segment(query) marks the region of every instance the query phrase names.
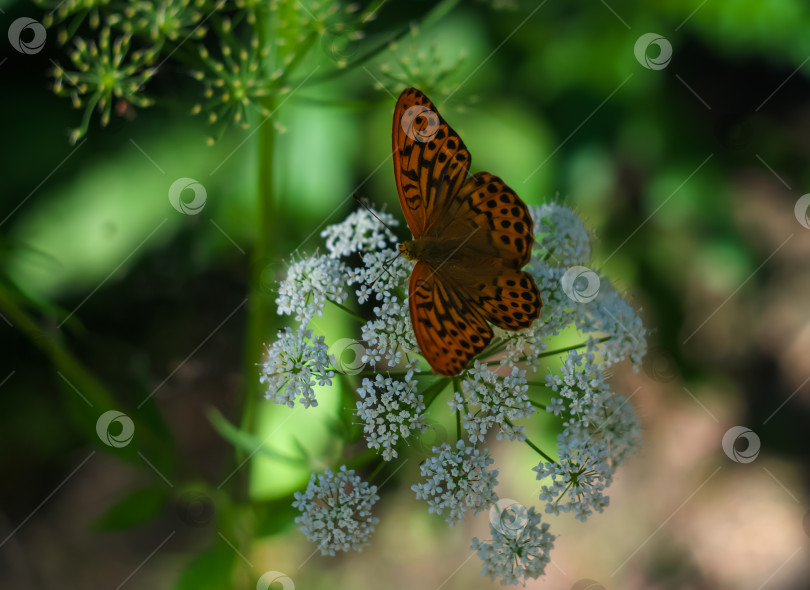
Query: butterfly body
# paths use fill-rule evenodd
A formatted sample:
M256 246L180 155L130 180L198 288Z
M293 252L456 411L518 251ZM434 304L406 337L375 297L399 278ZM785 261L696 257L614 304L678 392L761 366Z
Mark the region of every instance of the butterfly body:
M446 123L426 96L412 87L402 92L395 109L393 131L394 169L400 203L414 238L399 245L399 251L405 258L416 262L409 282L410 313L415 335L421 351L435 372L444 375L458 375L473 357L482 351L493 338L491 324L507 330L528 328L538 316L542 305L539 292L531 276L520 269L530 260L533 237L533 222L526 206L500 178L486 172L469 175L470 155L457 133Z

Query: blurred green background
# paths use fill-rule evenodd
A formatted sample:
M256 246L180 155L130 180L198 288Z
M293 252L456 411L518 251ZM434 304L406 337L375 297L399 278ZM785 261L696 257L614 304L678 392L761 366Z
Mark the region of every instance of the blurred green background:
M4 41L0 59L3 181L0 203L0 324L5 351L0 362L2 477L0 524L0 588L253 587L264 571L284 571L299 588L434 588L495 587L468 548L473 535L485 535L485 514L451 530L412 498L420 449L384 485L376 511L381 521L371 546L359 554L320 557L292 525L291 492L304 486L308 473L363 450L343 447L335 430L348 413L346 398L326 391L318 410L290 411L259 401L253 410L257 432L242 445L266 444L254 458L233 449L247 394L256 396L257 358L246 358L248 308L273 302L272 284L295 256L323 249L318 231L354 210L353 193L400 217L390 160L391 116L396 96L406 83L426 91L473 154L473 170L488 170L504 178L529 205L558 199L582 216L593 237L594 262L639 309L651 334L649 358L638 375L625 365L614 369L615 390L629 395L644 428L645 448L618 475L607 511L582 524L564 517L550 519L558 540L546 576L528 587L566 589L591 578L609 589L808 588L810 424L810 223L793 209L807 188L810 147L810 6L799 0L755 3L741 0L661 2L656 7L616 0L578 6L557 2L401 2L384 3L362 39L331 47L329 36L318 40L298 80L318 68L275 112L273 162L259 148L258 118L248 130L230 128L208 147L212 126L189 113L201 90L181 64L169 61L146 87L156 106L126 109L103 128L94 113L87 137L72 147L67 138L83 114L50 90L53 63L67 64L67 51L50 31L44 50L24 55ZM492 441L502 476L499 494L529 504L536 495L531 451ZM97 416L112 408L134 418L137 444L115 449L100 443L94 429ZM752 464L733 463L720 448L724 432L741 424L758 434L762 452ZM180 177L201 182L208 198L199 215L184 215L170 206L168 188ZM260 236L257 178L267 172L275 195L271 235ZM21 15L41 20L47 10L32 4L5 2L0 18L7 29ZM634 51L638 38L652 31L672 47L671 61L658 68L659 48ZM322 323L329 342L345 335L350 324L328 313ZM352 63L380 44L384 49L344 72L334 65L343 58ZM255 256L257 237L271 243L272 256Z

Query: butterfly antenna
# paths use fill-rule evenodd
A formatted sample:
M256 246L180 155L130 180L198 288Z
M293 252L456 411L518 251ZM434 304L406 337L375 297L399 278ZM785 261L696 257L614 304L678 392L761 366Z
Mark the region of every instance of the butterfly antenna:
M364 208L384 226L388 229L393 232L393 230L381 219L377 215L369 206L365 204L366 203L355 194L353 194L352 197L358 204Z
M393 263L398 259L400 255L399 252L396 256L386 262L382 272L375 278L373 282L368 285L370 289L383 275L383 274L388 273L391 278L396 279L388 270Z

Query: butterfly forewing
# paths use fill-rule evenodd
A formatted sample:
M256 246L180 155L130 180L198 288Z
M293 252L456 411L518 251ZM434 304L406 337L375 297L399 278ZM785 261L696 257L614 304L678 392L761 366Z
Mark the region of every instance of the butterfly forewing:
M393 146L395 178L402 209L412 233L417 238L425 234L441 216L441 211L458 191L467 177L470 161L470 155L459 136L442 118L431 101L417 89L409 88L402 93L395 108L393 124Z

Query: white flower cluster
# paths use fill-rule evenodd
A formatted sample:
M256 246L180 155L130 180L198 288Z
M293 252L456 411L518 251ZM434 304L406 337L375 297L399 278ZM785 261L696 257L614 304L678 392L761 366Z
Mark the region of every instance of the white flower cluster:
M549 375L546 379L548 387L557 394L549 404L548 411L563 418L564 431L558 436L559 461L555 462L542 462L534 468L540 481L550 477L551 483L542 485L540 499L547 502L546 511L550 513L573 512L577 519L584 521L595 510L599 512L609 503L604 491L611 483L616 467L639 447L640 429L636 418L626 399L611 392L602 373L594 362L594 353L580 354L572 350L567 356L561 375Z
M558 439L559 462L542 462L532 469L537 472L537 480L551 478L550 485L541 485L540 500L546 502L546 512L552 514L563 512L572 512L578 520L585 521L595 510L600 513L609 502L609 498L603 493L611 482L614 469L609 463L605 446L591 446L587 437L579 436L566 430Z
M587 304L583 304L577 322L578 329L584 333L602 333L610 337L602 343L592 339L589 349L602 355L605 366L610 366L628 358L633 362L634 371L640 367L647 350L646 330L636 312L621 296L608 279L601 278L599 292L594 300Z
M590 258L591 252L590 239L584 224L580 218L569 208L555 203L549 203L530 207L530 213L535 223L535 232L537 237L535 247L539 249L545 257L550 258L554 266L563 267L586 264Z
M326 227L321 233L321 237L325 238L327 249L333 257L345 257L357 252L384 250L397 242L396 236L387 228L399 226L398 222L391 214L374 211L374 215L366 209L362 208L353 212L342 222ZM380 219L384 224L380 223Z
M422 432L426 428L424 413L425 407L422 395L417 392L417 383L409 371L404 380L398 380L378 374L372 379L364 378L357 392L361 399L357 403L358 415L363 422L366 440L369 448L382 449L383 459L388 460L398 457L396 446L401 439L406 439L416 432Z
M341 303L346 296L345 286L348 277L345 265L332 257L324 255L305 258L292 264L289 269L286 279L280 282L276 303L280 314L294 314L296 320L305 326L314 316L321 316L326 301L330 300Z
M294 521L310 542L316 542L322 555L334 556L336 551L362 550L363 546L368 544L379 518L371 516L371 508L379 498L376 487L363 480L344 465L335 473L328 468L323 474L312 474L305 492L295 492L293 506L302 512Z
M267 358L261 365L260 382L267 385L266 398L276 403L294 407L296 396L305 408L318 405L313 389L313 385L331 385L335 372L330 368L335 362L330 356L323 336L314 337L313 330L299 328L295 333L290 327L279 332L276 341L267 348Z
M528 510L522 506L516 506L518 513L513 516L519 526L502 527L500 521L490 523L491 540L484 541L474 538L471 548L476 551L483 564L482 575L500 579L502 585L516 585L530 578L535 579L544 574L546 565L550 562L550 553L556 537L549 532L549 523L540 523L541 517L532 505Z
M362 326L361 335L366 344L366 353L362 360L374 367L392 368L404 361L403 355L417 349L415 338L411 324L407 298L404 294L403 285L407 285L407 281L412 267L411 263L402 257L398 257L395 249L366 253L363 257L363 267L355 269L349 280L349 284L358 286L356 293L359 303L374 301L373 313L374 317Z
M474 514L484 510L498 500L493 488L497 483L497 470L488 471L487 466L494 462L485 446L481 449L466 445L463 440L458 440L454 449L446 443L432 449L433 455L427 458L420 466L420 473L426 482L412 485L417 498L428 500L429 513L442 514L447 511L446 522L451 526L462 520L466 511L471 509Z
M473 366L465 372L460 389L456 391L449 403L451 411L461 412L463 426L472 442L484 442L487 432L497 425L499 429L496 439L525 440L524 426L512 427L507 421L528 417L535 411L528 397L528 386L525 376L526 372L513 365L510 374L503 378L476 359Z
M647 348L646 338L647 332L635 310L622 298L609 279L592 272L598 277L598 289L594 298L576 302L567 296L561 287L568 268L588 264L591 252L590 241L583 223L569 208L553 203L529 208L536 223L536 242L532 258L527 269L534 277L543 296L544 307L539 320L523 336L536 349L535 341L557 334L572 323L582 333L589 336L588 350L599 354L606 367L629 358L633 364L634 370L638 370Z
M497 502L497 474L486 442L493 437L528 444L545 458L534 469L541 484L540 500L548 513L573 512L581 521L608 505L607 491L617 467L639 448L639 424L627 399L612 392L602 370L627 358L638 366L646 351L646 331L638 315L608 279L584 266L590 263L591 243L584 225L570 209L556 203L529 208L535 222L536 240L527 270L534 278L544 301L540 316L529 328L515 333L497 329L492 343L458 377L438 380L422 372L408 306L408 285L413 263L398 255L393 233L382 224L398 225L390 214L358 210L342 222L323 229L327 253L295 262L279 288L278 313L294 315L300 326L282 331L268 350L261 377L276 404L315 406L314 385L331 384L335 364L322 337L315 337L307 324L322 313L327 300L341 304L353 290L357 305L346 303L350 313L361 320L358 334L349 335L357 358L345 379L355 376L356 409L367 446L377 451L386 462L397 458L406 440L426 429L435 399L450 387L449 409L456 414L460 440L435 446L420 467L421 480L412 487L418 499L426 499L429 513L441 514L452 527L469 512L476 514ZM377 521L366 510L377 498L374 488L343 468L336 475L329 471L311 481L305 494L296 493L296 505L304 514L296 520L300 528L326 552L363 546ZM515 584L543 574L555 538L533 507L520 513L520 529L491 528L491 539L472 544L484 564L483 574L500 578L503 584ZM557 462L528 439L523 422L543 406L560 419L562 432L557 436ZM526 377L568 350L563 369L547 376L545 389L537 389L539 379ZM555 337L577 331L582 341L572 349L552 350ZM580 278L587 281L587 288L571 286Z

